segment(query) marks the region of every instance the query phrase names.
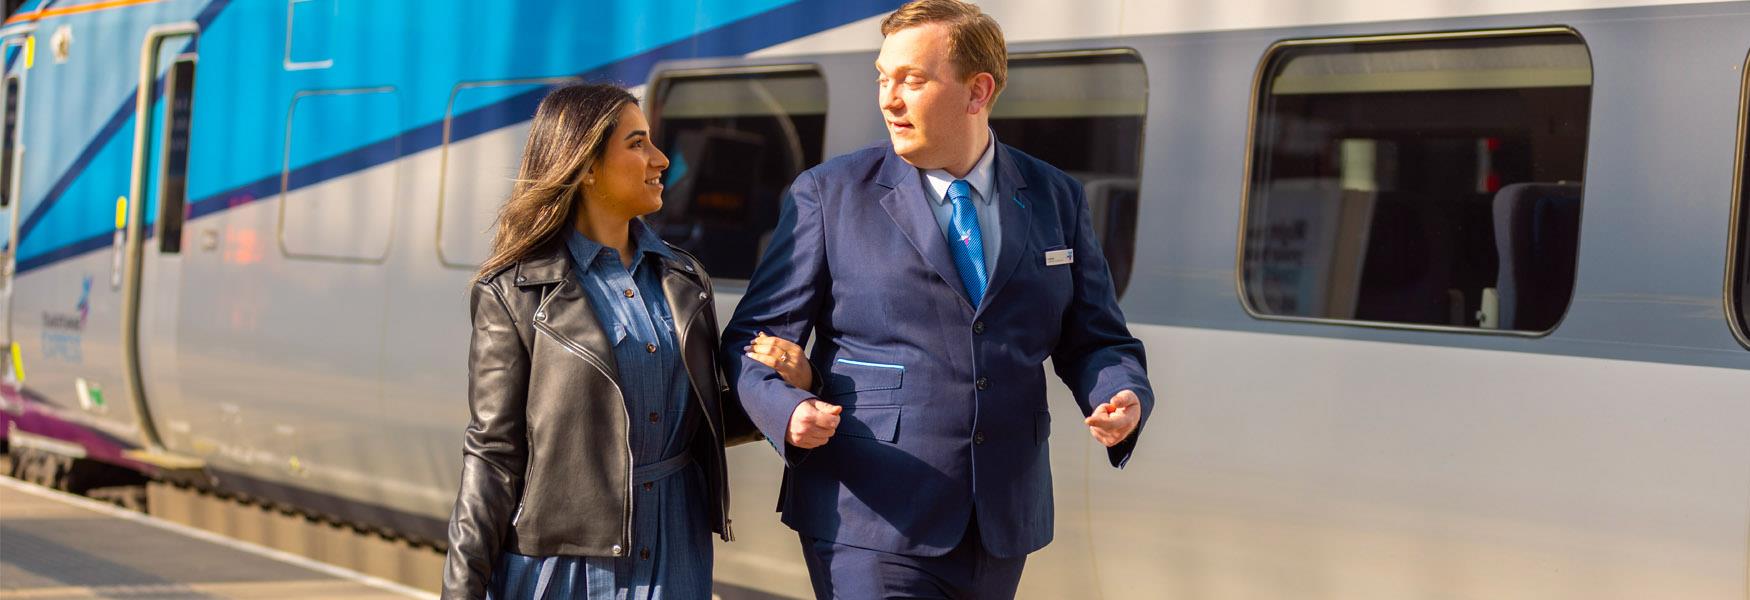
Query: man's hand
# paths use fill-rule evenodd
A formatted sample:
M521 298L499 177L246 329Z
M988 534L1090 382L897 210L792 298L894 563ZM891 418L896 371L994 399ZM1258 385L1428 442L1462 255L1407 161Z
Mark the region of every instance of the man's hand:
M1140 400L1131 390L1124 390L1114 395L1110 401L1094 408L1093 414L1084 420L1094 438L1106 447L1113 447L1128 437L1138 426L1141 416Z
M812 449L826 444L834 434L839 423L842 407L814 399L808 399L799 404L791 416L787 434L787 441L793 446L804 449Z

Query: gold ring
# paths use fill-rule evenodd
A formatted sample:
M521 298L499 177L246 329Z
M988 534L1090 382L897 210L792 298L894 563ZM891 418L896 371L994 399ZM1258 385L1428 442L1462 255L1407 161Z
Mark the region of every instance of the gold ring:
M787 352L783 353L780 353L779 358L779 362L788 362L788 356Z

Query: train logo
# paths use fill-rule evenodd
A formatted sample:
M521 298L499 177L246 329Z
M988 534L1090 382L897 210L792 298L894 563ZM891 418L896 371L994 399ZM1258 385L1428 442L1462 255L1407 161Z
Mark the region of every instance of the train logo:
M48 312L43 313L43 329L42 336L43 352L46 357L59 359L71 363L82 363L82 340L84 330L89 318L92 277L87 275L82 278L82 291L72 313L62 313Z

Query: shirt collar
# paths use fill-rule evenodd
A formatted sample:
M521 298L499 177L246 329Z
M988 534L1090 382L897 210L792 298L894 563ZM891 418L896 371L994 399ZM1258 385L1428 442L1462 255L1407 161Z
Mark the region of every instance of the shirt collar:
M976 193L974 197L987 204L993 200L992 188L994 184L994 160L997 140L993 130L988 138L987 145L981 157L964 179L966 180ZM928 191L932 192L932 197L938 204L947 203L947 189L956 178L944 169L932 169L921 172Z
M634 218L629 225L629 233L634 246L634 251L638 256L634 258L632 266L633 271L639 266L644 254L653 254L659 257L675 260L675 256L655 232L640 218ZM567 248L580 270L586 272L592 269L598 259L605 255L611 249L584 235L575 229L571 229L565 240Z

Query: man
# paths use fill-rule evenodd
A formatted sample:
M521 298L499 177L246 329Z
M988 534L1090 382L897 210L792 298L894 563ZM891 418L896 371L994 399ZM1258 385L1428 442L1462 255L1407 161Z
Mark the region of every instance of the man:
M995 20L961 0L914 0L884 19L878 69L879 102L891 141L833 159L800 175L793 184L772 240L724 337L728 374L755 423L775 445L788 465L779 507L785 523L799 532L817 596L852 598L903 597L1013 598L1026 556L1053 539L1053 517L1043 363L1048 357L1079 403L1092 436L1107 447L1114 467L1125 463L1153 404L1140 342L1128 334L1079 183L1064 173L995 140L987 121L1006 78L1006 46ZM809 391L788 386L768 365L804 359L775 349L769 337L806 341L818 332L810 361L821 375Z

